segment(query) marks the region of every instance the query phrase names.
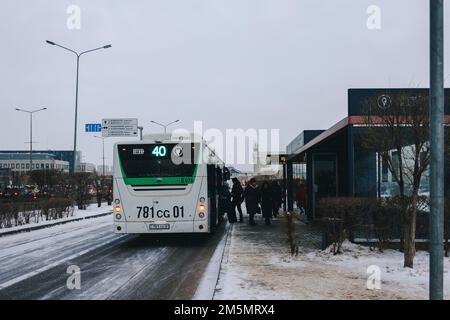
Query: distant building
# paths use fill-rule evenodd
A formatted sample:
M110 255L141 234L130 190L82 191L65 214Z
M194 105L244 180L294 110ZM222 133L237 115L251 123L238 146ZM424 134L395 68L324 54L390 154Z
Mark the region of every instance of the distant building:
M106 165L104 167L104 174L107 175L112 175L113 173L112 166ZM97 168L97 173L99 174L103 174L103 165L98 165Z
M40 154L44 153L47 154L51 154L55 157L53 158L55 159L63 161L67 161L69 164L69 169L72 169L74 166L73 151L71 150L33 150L33 159L35 154ZM14 153L25 154L29 156L29 150L2 150L1 149L0 154L7 154ZM80 162L80 159L82 159L82 153L81 151L77 151L77 162Z
M95 172L96 167L95 166L93 163L82 162L77 165L75 172L88 172L90 173Z
M0 155L0 169L8 169L14 172L23 172L30 171L30 160L29 153L5 153L1 152ZM44 169L55 169L69 172L69 162L60 160L56 158L53 154L43 153L34 153L33 151L31 170Z
M277 158L276 153L264 152L259 152L259 149L257 145L255 145L253 151L253 175L258 176L263 176L274 177L278 179L281 179L283 175L282 166L281 164L271 162L269 154L273 155L273 158ZM283 152L279 152L280 155Z

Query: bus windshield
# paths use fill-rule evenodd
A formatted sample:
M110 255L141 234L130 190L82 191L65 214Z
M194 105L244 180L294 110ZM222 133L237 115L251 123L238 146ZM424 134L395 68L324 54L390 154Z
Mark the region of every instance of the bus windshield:
M189 143L161 143L159 144L150 144L118 145L118 151L120 164L125 178L180 177L191 177L194 175L196 164L195 160L199 144Z

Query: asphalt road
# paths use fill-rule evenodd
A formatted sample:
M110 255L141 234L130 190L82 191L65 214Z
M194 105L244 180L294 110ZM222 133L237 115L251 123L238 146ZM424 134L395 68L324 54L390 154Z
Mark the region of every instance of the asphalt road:
M35 231L2 244L0 238L0 299L191 299L194 294L211 257L218 244L228 229L223 223L214 235L113 235L112 229L111 215L86 224L87 222L68 228L51 227L51 233L47 230L43 232ZM73 265L80 268L80 289L68 289L67 282L71 275L67 273L68 267Z

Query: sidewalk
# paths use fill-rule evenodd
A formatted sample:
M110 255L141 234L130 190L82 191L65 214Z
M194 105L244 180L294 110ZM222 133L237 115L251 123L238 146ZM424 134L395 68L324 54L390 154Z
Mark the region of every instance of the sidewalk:
M291 257L286 226L286 218L282 216L276 219L272 219L272 225L266 226L261 215L255 215L257 226L248 226L248 216L245 216L244 223L235 223L226 247L214 299L295 299L289 291L290 284L296 275L295 269L298 265L295 257ZM294 218L296 242L303 244L299 248L299 256L319 249L321 244L321 235L317 227L301 222Z
M403 268L403 256L401 252L390 250L380 253L346 241L343 246L344 254L334 255L327 250L320 250L321 242L321 234L317 227L295 219L295 242L299 245L298 256L291 255L286 232L286 217L282 216L270 226L265 225L260 215L256 215L257 226L249 226L247 215L243 224L235 223L226 245L218 281L215 290L214 299L247 299L251 300L274 299L428 299L428 252L417 252L414 269ZM367 286L369 266L379 266L381 281L381 289L369 290ZM446 257L445 264L446 298L450 299L450 260Z

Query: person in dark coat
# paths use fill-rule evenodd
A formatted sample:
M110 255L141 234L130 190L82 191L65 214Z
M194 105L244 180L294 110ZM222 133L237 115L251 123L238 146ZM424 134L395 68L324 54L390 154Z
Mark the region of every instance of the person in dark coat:
M301 210L302 214L306 214L307 206L307 189L306 184L304 180L300 180L299 184L296 191L296 195L297 207Z
M233 223L237 221L235 213L231 205L231 195L228 184L224 183L220 190L220 197L219 201L220 201L221 212L222 218L224 213L227 213L227 216L230 223Z
M272 197L273 203L272 201L273 206L272 209L273 209L272 213L274 218L278 217L277 216L282 203L282 189L277 180L273 180L271 185L272 193Z
M270 220L272 216L273 204L273 197L272 190L269 184L269 182L265 181L262 185L260 192L261 200L261 208L263 217L265 220L265 224L270 226L271 222Z
M228 183L226 183L224 187L223 194L224 192L224 199L226 206L225 212L227 213L227 216L230 223L234 223L237 222L236 212L235 211L233 206L232 205L232 195L231 195Z
M232 180L233 184L231 192L232 200L232 209L234 212L235 216L237 216L236 213L236 209L238 210L239 214L239 222L242 223L243 221L243 215L241 205L243 198L242 200L243 189L238 179L237 178L233 178Z
M260 197L258 187L254 178L251 178L243 193L243 198L245 199L246 209L249 216L249 224L252 225L257 225L254 221L254 216L258 211L258 205Z

